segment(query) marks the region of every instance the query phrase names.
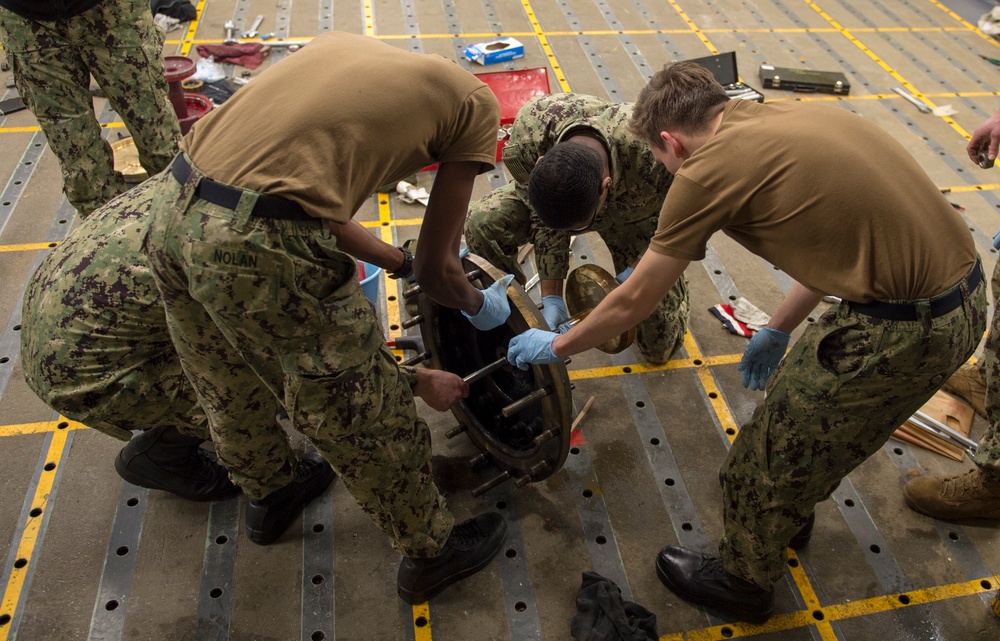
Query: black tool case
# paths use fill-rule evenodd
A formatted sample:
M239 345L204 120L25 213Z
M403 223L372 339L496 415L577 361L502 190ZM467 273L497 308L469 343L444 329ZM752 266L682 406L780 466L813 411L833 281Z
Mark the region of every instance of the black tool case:
M726 52L722 54L687 60L698 64L710 70L718 82L722 84L728 96L732 99L745 99L760 102L765 101L762 93L739 80L736 56L736 52Z
M839 72L823 71L777 67L765 63L760 66L759 75L764 88L786 90L800 92L814 92L847 95L850 90L850 83L844 74Z

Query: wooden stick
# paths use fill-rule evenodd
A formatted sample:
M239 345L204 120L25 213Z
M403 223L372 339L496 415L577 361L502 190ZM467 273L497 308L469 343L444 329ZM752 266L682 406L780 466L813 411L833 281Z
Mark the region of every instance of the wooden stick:
M574 420L571 426L571 432L577 429L580 423L587 413L595 401L595 397L591 396L585 404Z

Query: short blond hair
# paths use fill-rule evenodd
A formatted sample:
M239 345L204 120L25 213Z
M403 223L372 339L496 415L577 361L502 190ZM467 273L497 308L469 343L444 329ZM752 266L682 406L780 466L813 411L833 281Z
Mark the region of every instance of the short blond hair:
M729 99L723 88L708 69L696 63L683 61L668 64L655 74L641 91L635 104L632 116L628 124L629 131L659 149L663 148L660 131L675 131L687 134L700 133L722 109Z

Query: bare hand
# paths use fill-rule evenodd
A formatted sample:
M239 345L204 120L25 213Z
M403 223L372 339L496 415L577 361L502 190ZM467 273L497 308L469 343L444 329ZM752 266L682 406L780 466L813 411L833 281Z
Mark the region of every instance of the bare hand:
M462 398L467 398L469 394L469 386L461 377L449 372L421 367L417 369L417 382L413 389L414 395L420 397L432 408L438 411L444 411L449 409Z
M998 148L1000 148L1000 110L974 130L971 138L967 146L967 152L969 156L973 161L978 163L978 153L982 150L988 150L988 156L990 160L996 159L998 154Z

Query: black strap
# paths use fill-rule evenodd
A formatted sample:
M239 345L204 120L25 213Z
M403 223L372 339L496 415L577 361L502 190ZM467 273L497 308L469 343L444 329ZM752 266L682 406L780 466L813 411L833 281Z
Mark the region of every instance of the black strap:
M879 301L873 301L868 303L848 303L852 311L876 318L897 321L914 321L918 319L917 306L912 303L894 303ZM952 311L963 303L963 294L960 288L956 286L947 292L930 300L931 317L938 317ZM977 256L976 264L965 278L969 292L973 291L982 281L983 276L980 260Z
M298 203L283 198L260 194L257 199L251 214L256 217L285 220L300 221L317 220L312 216L308 215ZM207 177L201 177L195 192L199 198L228 209L235 210L244 191L213 180ZM184 184L192 170L183 154L178 154L171 166L171 174L179 183Z

